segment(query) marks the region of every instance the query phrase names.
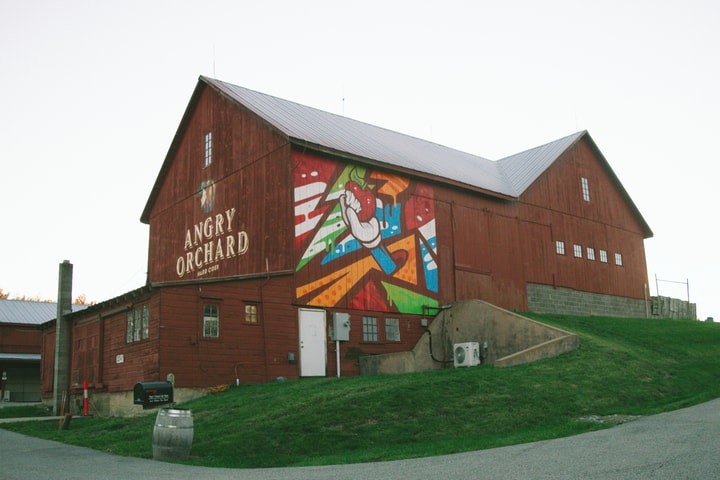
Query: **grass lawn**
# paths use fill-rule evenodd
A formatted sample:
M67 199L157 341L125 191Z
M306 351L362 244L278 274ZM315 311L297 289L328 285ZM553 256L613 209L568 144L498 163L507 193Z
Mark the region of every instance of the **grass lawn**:
M535 319L575 332L580 336L580 349L553 359L503 369L486 366L414 374L344 378L318 378L233 388L181 405L193 410L194 436L191 459L184 463L204 466L245 468L334 464L387 460L453 453L566 436L610 426L612 422L592 421L600 417L649 415L700 403L720 396L720 325L705 322L532 315ZM58 422L31 422L0 425L10 430L123 455L151 458L154 413L136 418L96 418L73 421L68 431L58 431Z

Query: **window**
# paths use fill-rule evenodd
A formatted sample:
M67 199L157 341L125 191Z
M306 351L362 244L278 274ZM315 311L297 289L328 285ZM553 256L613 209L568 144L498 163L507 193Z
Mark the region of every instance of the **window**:
M208 167L212 162L212 132L206 132L204 139L204 167Z
M622 254L618 253L615 253L615 264L618 266L622 266L623 264Z
M587 259L593 261L595 260L595 251L593 247L587 247L586 251L587 255Z
M362 320L363 320L363 341L370 342L378 342L378 326L376 317L364 316Z
M585 177L581 177L581 182L582 196L584 201L586 202L590 202L590 196L589 183L587 178Z
M131 343L135 340L133 340L134 336L133 331L134 333L134 315L132 310L130 310L127 314L127 322L126 339L126 343Z
M387 341L400 341L400 335L399 318L386 318L386 327L385 332Z
M126 343L130 343L149 338L149 305L142 305L128 311L127 316Z
M144 304L143 309L143 315L142 319L143 325L142 334L142 338L148 338L149 336L149 306Z
M608 262L607 251L603 250L601 250L599 251L600 255L600 260L601 262L606 263Z
M565 255L565 246L564 241L556 241L556 253L560 255Z
M219 337L219 323L218 304L205 304L203 307L203 337Z
M582 246L577 244L574 244L574 256L577 258L582 258Z
M245 309L245 321L248 323L257 323L257 305L253 304L246 304Z
M134 341L138 341L141 339L142 325L142 309L134 309Z

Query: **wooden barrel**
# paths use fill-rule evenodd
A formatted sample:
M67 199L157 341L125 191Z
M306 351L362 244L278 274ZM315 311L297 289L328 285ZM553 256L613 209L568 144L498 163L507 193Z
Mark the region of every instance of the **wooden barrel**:
M193 437L193 424L192 411L187 409L169 408L161 408L158 412L153 432L153 458L157 460L184 460L188 459L192 445Z

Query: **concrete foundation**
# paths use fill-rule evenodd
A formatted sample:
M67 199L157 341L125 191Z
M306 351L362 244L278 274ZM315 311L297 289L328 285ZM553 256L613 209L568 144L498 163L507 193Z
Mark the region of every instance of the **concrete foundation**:
M397 353L360 357L361 374L405 373L453 368L453 344L463 342L479 342L481 349L482 362L487 364L491 363L498 367L505 367L553 357L578 348L579 340L575 334L538 322L479 300L455 303L442 310L428 327L428 331L411 351ZM487 349L481 348L487 341Z
M89 411L91 415L103 416L116 416L127 417L151 414L155 414L158 408L167 407L167 405L159 405L145 410L142 405L133 405L133 391L108 393L109 392L94 392L90 389L89 396ZM176 404L180 404L208 394L208 388L174 388L174 399ZM75 416L83 416L83 403L84 399L82 391L81 393L71 395L65 405L65 413L71 413ZM47 401L42 402L47 404Z

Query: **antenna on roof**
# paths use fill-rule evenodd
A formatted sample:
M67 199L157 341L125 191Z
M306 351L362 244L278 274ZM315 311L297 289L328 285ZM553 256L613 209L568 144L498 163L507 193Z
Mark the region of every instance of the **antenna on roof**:
M215 44L213 44L213 78L216 78L215 65Z
M341 83L341 115L345 117L345 87L344 83L345 82Z

